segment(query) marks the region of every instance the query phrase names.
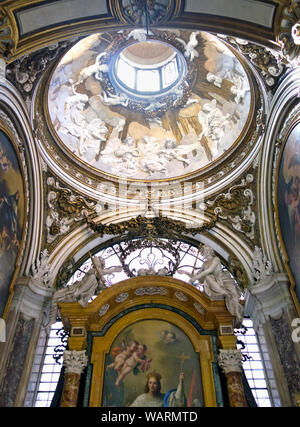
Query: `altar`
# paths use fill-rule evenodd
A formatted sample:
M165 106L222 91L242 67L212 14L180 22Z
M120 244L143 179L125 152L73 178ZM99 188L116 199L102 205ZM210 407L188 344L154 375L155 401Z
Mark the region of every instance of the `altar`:
M77 302L59 302L59 309L65 329L69 330L68 346L64 356L65 379L60 406L109 407L153 406L210 407L235 406L247 406L242 381L242 353L236 346L236 338L234 334L234 316L228 311L224 299L210 299L194 287L174 278L162 276L144 276L125 280L101 292L94 300L84 307ZM78 399L79 384L84 389L80 403Z

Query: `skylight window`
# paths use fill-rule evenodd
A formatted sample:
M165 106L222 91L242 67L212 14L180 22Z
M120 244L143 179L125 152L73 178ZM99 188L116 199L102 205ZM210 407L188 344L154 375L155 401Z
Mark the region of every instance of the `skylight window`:
M133 44L121 51L114 63L111 69L111 76L117 87L126 92L130 96L145 97L148 95L155 96L159 96L175 88L181 81L185 73L186 67L184 58L177 50L168 44L156 41L147 41Z

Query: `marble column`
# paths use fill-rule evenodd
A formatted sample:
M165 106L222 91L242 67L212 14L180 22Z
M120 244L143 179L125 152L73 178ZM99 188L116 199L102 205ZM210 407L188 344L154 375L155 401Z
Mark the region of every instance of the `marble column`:
M87 356L85 350L65 350L63 358L63 363L65 370L64 387L60 407L75 407L77 406L79 387L81 374L86 366L87 364Z
M246 400L242 383L242 355L241 350L231 349L220 349L220 352L218 360L219 365L225 374L226 376L227 385L230 407L248 407Z

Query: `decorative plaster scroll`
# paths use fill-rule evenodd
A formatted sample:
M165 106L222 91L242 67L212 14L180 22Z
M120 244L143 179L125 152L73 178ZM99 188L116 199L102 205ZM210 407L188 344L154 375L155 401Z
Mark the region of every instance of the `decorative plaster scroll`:
M72 351L66 350L64 351L63 360L63 364L65 368L65 372L68 373L75 373L80 375L86 366L88 361L87 355L85 350L78 351L74 350Z
M217 215L221 219L229 220L233 229L238 231L244 234L253 241L255 234L255 223L256 219L254 209L254 195L251 184L253 183L255 177L251 174L247 174L246 178L243 178L239 184L233 186L225 193L219 194L215 199L206 201L203 207L207 210L213 210L214 214Z
M129 296L129 294L127 293L122 293L118 295L115 300L117 303L121 303L125 301Z
M77 194L68 188L62 187L56 179L48 176L47 183L49 190L47 197L48 215L46 219L47 239L47 243L52 243L57 237L68 233L72 225L77 222L84 220L86 216L87 216L94 212L96 204Z
M228 41L233 47L237 48L239 52L249 59L260 75L265 84L267 90L274 90L278 83L279 79L284 73L287 67L286 62L282 55L274 50L272 50L263 46L257 45L244 40L230 37L226 37L226 41Z
M78 39L74 39L57 43L32 53L25 55L8 65L6 71L7 79L11 81L20 91L24 100L30 102L35 86L37 83L40 76L51 63L72 46Z
M224 373L227 374L233 372L242 372L242 358L243 358L241 350L229 349L230 350L220 349L220 353L218 357L218 362Z
M267 260L265 256L262 251L262 249L256 246L255 245L252 269L252 273L255 280L258 281L264 281L268 276L272 275L273 271L273 267L271 261Z
M167 295L168 293L168 292L165 288L161 287L147 287L145 288L138 288L135 292L135 294L139 296L150 295Z
M109 304L105 304L100 308L99 312L99 316L101 317L105 315L109 309L110 308Z
M184 302L188 301L188 297L182 292L178 291L177 290L174 294L175 297L179 300L183 302Z
M51 288L53 283L53 275L51 271L51 267L49 261L49 257L48 250L44 249L36 260L32 265L31 269L33 273L30 278L30 285L36 286L40 287Z

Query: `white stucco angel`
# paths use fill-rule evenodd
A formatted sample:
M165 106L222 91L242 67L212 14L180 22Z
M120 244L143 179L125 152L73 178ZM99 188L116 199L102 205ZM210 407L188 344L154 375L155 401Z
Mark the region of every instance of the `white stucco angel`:
M186 157L190 154L195 150L199 149L199 145L198 141L192 144L178 144L174 139L168 138L165 142L163 147L158 154L159 157L164 159L168 161L177 160L181 162L186 166L190 165L191 160Z
M198 120L202 127L202 131L198 137L199 142L203 136L215 142L219 142L225 133L225 128L231 115L229 114L224 115L220 108L217 107L217 102L215 98L209 102L204 104L202 110L198 114Z
M93 64L86 67L80 70L78 78L74 84L75 87L82 83L88 78L94 75L100 80L101 80L102 73L107 73L108 71L108 65L104 63L105 64L100 64L100 60L105 54L106 56L106 52L100 52L102 53L98 54Z
M108 92L103 91L102 94L100 94L98 95L103 103L105 105L109 105L107 106L114 105L121 105L126 107L128 105L129 99L125 94L112 94Z
M105 288L105 284L104 275L110 274L114 272L118 272L122 270L121 266L117 266L106 268L105 265L105 260L100 256L91 256L92 266L85 274L82 279L78 280L71 285L62 288L55 291L53 294L51 302L50 310L47 321L44 325L47 328L56 322L58 311L58 302L78 302L81 306L85 307L93 296L97 295L101 290Z
M97 117L89 122L86 113L84 110L89 99L87 95L74 92L74 95L68 96L65 107L65 118L62 124L61 132L69 134L77 138L77 149L80 156L83 156L86 152L88 147L95 149L99 149L99 142L105 141L108 130L103 121Z
M198 45L197 35L201 32L199 31L195 31L190 34L189 42L188 40L187 44L183 39L176 37L177 40L181 43L182 43L185 49L184 56L192 61L193 61L195 57L199 57L199 53L196 49L196 48Z
M147 39L147 30L143 29L137 29L130 31L130 33L126 36L126 40L128 40L131 38L132 38L140 42L148 40ZM148 35L152 35L154 34L150 31L148 31Z
M245 98L246 94L250 89L248 84L243 77L237 74L236 73L233 77L232 82L233 83L230 89L232 94L235 96L234 101L238 104Z
M96 149L99 149L99 142L107 140L106 139L106 137L108 130L104 122L99 118L95 118L88 123L86 128L87 134L86 142L86 146L89 147Z
M214 84L217 87L221 88L223 80L223 79L220 75L212 73L213 72L208 72L206 76L207 81Z
M237 287L234 280L230 275L229 272L224 272L222 266L220 259L215 254L212 248L208 245L202 245L201 254L205 260L200 268L191 273L184 270L179 270L179 274L187 274L190 278L190 283L193 284L197 282L204 285L204 291L207 296L212 298L217 297L224 297L227 309L237 320L236 325L240 325L243 319L244 308L240 301L241 293Z

